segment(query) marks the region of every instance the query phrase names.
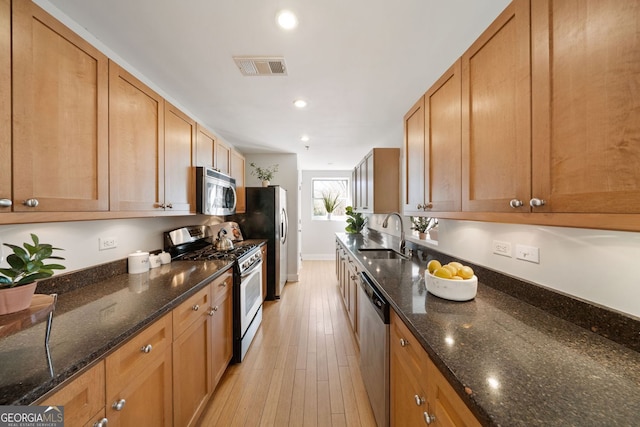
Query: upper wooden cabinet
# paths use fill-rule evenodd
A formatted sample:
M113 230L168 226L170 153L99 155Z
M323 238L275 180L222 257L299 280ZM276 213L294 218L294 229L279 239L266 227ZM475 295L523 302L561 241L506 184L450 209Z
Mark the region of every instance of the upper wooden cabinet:
M236 190L237 194L236 213L244 213L246 210L245 181L245 157L240 153L234 150L231 150L230 157L230 176L236 180Z
M429 212L457 211L461 209L461 64L459 59L427 92L414 106L405 117L405 128L404 165L406 172L404 186L404 215L423 215Z
M214 168L223 173L227 175L231 174L230 173L231 148L228 146L218 139L216 139L214 145Z
M531 197L546 201L544 205L533 209L534 212L601 213L640 213L640 111L638 107L640 70L640 40L638 36L638 23L640 19L640 3L636 0L623 0L566 2L550 0L534 0L531 7L532 55L532 115L533 119L532 138L533 183Z
M196 166L214 167L214 158L215 136L203 126L197 123L196 130L197 133L196 138Z
M110 170L111 186L110 190L112 210L127 211L145 211L163 209L165 197L164 190L164 101L162 97L114 62L110 61L109 72L109 132Z
M11 212L12 196L11 155L11 5L10 0L0 0L0 212Z
M109 209L108 134L108 61L106 56L30 1L14 1L12 23L13 79L13 211L100 211ZM0 86L6 84L6 51L0 54L2 64L0 68ZM0 119L6 121L6 88L3 86ZM0 150L6 151L7 126L2 126L0 138ZM0 175L3 185L7 179L7 158L3 155ZM0 49L6 49L6 34L2 34ZM4 21L8 1L2 1ZM1 32L10 27L4 22Z
M400 171L400 150L396 148L375 148L366 155L356 168L356 209L361 212L380 214L399 211Z
M530 19L529 0L514 0L462 56L462 207L464 211L506 212L512 210L509 203L513 199L527 199L531 189L530 143L531 128L530 63Z
M196 141L196 125L195 121L165 100L164 139L164 182L165 208L173 211L190 212L195 211L195 171L194 166Z

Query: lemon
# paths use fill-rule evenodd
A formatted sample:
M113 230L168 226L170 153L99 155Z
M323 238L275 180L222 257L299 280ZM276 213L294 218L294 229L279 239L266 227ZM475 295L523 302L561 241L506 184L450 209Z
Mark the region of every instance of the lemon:
M463 280L463 278L457 275L455 276L454 277L453 275L452 280Z
M433 274L434 271L442 267L441 263L437 260L433 259L435 260L430 260L427 265L428 272Z
M453 275L450 270L444 267L441 267L434 271L433 275L440 278L451 279Z
M442 267L448 269L450 271L452 276L456 275L457 273L457 268L454 266L449 264Z
M457 262L453 261L453 262L448 263L448 265L453 266L456 270L456 271L460 270L463 266L464 265L459 262Z
M473 269L471 267L467 266L463 266L458 272L458 274L461 278L466 279L470 279L473 277L474 273Z

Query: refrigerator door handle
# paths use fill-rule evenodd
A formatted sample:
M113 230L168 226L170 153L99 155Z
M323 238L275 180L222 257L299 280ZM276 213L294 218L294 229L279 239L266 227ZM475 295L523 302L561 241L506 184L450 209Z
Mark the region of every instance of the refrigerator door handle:
M283 207L282 211L281 228L281 242L282 244L286 243L288 231L288 219L287 214L285 209Z

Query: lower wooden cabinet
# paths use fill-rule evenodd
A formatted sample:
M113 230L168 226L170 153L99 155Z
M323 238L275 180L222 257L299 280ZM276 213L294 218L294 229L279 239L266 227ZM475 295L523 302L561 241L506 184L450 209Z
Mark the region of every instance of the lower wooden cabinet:
M416 426L423 425L453 427L473 427L481 425L438 369L433 363L424 349L407 327L395 312L391 309L390 342L390 390L391 426Z
M215 280L212 284L213 304L210 311L212 319L211 348L213 383L214 389L225 371L233 356L233 277L232 270L228 270L227 272Z
M71 426L91 426L98 425L105 417L105 365L104 360L100 362L65 386L59 391L47 398L39 402L39 405L64 406L65 424Z
M358 316L358 303L359 269L353 258L351 258L344 248L341 247L340 243L336 240L336 267L337 277L341 295L353 330L357 340L359 339Z

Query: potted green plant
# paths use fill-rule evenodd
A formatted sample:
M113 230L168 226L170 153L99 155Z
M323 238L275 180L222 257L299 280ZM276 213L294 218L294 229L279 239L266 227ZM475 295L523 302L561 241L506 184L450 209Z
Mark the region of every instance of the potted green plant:
M63 250L48 244L40 243L38 236L31 234L33 244L24 242L23 247L7 243L3 244L14 251L6 258L9 268L0 268L0 315L12 313L29 308L38 280L51 277L55 270L61 270L66 268L59 264L45 264L46 260L52 259L63 260L64 258L52 255L54 250Z
M250 162L250 166L254 169L250 172L252 176L257 176L258 179L262 181L262 186L267 187L277 171L278 171L278 164L273 165L268 167L264 167L257 166L254 162Z
M331 192L327 193L323 192L322 195L323 204L327 213L327 218L330 219L333 212L340 204L339 197L339 193L334 196Z
M411 216L410 219L412 224L411 228L418 231L420 239L426 239L426 233L433 228L438 224L437 218L425 217L415 217Z
M350 217L347 220L347 227L345 227L345 231L350 234L356 234L361 232L367 222L367 218L360 213L354 211L352 206L346 206L345 211L346 215Z

